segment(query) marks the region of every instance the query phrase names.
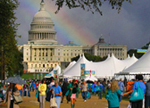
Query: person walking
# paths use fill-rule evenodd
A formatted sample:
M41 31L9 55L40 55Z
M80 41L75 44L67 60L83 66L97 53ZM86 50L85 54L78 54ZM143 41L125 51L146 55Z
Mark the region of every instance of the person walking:
M131 103L131 108L142 108L143 106L143 101L146 90L146 87L144 83L143 82L143 76L141 75L136 75L136 80L133 86L132 90L129 90L132 92L137 89L139 88L142 89L142 93L143 99L136 101L130 101ZM132 97L132 94L131 95Z
M75 79L74 78L72 85L70 89L71 91L71 95L70 93L71 97L71 108L74 108L76 99L76 95L79 89L78 85Z
M149 79L146 84L146 88L145 99L145 108L146 108L150 107L150 79Z
M113 79L110 89L108 89L108 94L107 92L106 98L108 101L108 108L119 108L119 99L118 95L122 95L122 96L130 94L132 91L126 93L122 93L119 89L118 85L118 81L114 80Z
M62 97L61 102L62 104L66 93L68 90L67 88L68 84L66 80L65 80L63 84L61 90L62 88Z
M120 81L118 83L119 88L121 91L122 93L124 89L124 84L122 79L120 79ZM119 101L120 103L122 99L122 96L120 94Z
M51 88L52 92L55 96L55 100L57 105L57 108L60 108L61 99L62 93L61 88L58 84L58 82L59 81L55 80L54 84Z
M14 100L14 95L17 96L21 95L20 94L19 90L15 87L15 84L11 83L10 82L10 87L7 89L6 94L6 99L5 97L4 103L8 102L7 103L7 108L19 108L19 105L14 103L15 99Z
M37 82L33 81L32 86L32 91L35 92L35 87L36 83Z
M97 83L99 84L98 85L100 89L99 92L99 99L102 99L102 94L103 88L102 81Z
M87 95L88 87L85 81L84 80L81 86L82 94L82 96L84 100L85 103L87 99Z
M102 84L103 86L103 93L105 93L106 89L106 85L107 87L106 83L106 79L105 78Z
M45 106L45 98L47 86L45 83L45 80L43 78L41 85L40 83L38 88L39 92L39 98L40 104L40 108L44 108Z

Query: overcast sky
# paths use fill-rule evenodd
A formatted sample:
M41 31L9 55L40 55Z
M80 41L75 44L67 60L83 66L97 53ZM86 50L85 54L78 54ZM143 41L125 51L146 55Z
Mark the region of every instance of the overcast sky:
M57 32L57 38L59 43L61 44L65 44L69 41L73 41L77 44L84 45L91 45L97 43L98 40L101 35L102 34L104 38L107 43L116 44L127 45L128 49L135 48L140 48L144 45L149 42L150 38L150 5L150 0L132 0L132 4L127 3L124 3L120 13L118 14L117 10L112 10L110 6L106 1L101 8L103 15L101 17L99 13L92 14L91 12L87 12L79 8L77 9L71 9L71 10L66 7L64 7L60 10L58 14L54 14L54 13L56 9L55 3L50 0L45 0L47 10L50 14L54 23L55 23L55 29ZM30 30L30 24L32 21L33 17L38 11L40 7L40 1L42 0L19 0L20 4L17 10L16 11L16 17L18 18L16 22L21 24L18 28L18 35L19 35L23 36L19 39L16 40L18 40L18 44L23 45L21 44L26 44L28 40L28 30ZM109 34L110 32L110 36L109 38Z

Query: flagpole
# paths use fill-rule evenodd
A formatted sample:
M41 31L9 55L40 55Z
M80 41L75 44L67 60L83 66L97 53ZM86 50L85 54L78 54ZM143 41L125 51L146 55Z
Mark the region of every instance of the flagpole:
M109 34L109 45L110 43L110 32Z

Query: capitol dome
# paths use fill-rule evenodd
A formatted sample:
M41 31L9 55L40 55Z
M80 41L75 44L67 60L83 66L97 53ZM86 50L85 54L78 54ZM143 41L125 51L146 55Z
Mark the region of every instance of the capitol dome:
M34 15L32 23L39 22L52 22L50 14L46 11L44 5L45 5L43 1L41 3L41 7L39 11Z
M50 15L45 9L44 4L45 6L44 0L42 0L40 4L40 10L34 15L33 20L31 23L31 29L29 31L29 37L28 41L29 39L28 43L37 44L57 44L56 30L55 32L54 28L54 24L52 20L51 21L51 17Z

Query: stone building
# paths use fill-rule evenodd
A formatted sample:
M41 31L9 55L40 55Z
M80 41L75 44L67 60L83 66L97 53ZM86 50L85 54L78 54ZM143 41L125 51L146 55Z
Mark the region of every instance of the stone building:
M93 55L98 55L102 57L106 56L109 54L114 53L115 56L120 59L125 59L127 56L127 46L125 45L110 45L104 42L104 41L103 37L100 37L99 42L96 44L92 46L83 46L74 44L72 41L65 45L58 44L56 32L54 28L54 24L49 13L46 11L44 6L45 4L43 0L42 0L40 5L41 5L40 9L34 16L30 26L32 26L31 27L28 33L28 44L20 45L18 45L18 49L23 52L23 58L24 72L37 73L43 72L44 73L50 72L57 64L61 66L62 63L71 61L71 58L75 57L86 52Z

